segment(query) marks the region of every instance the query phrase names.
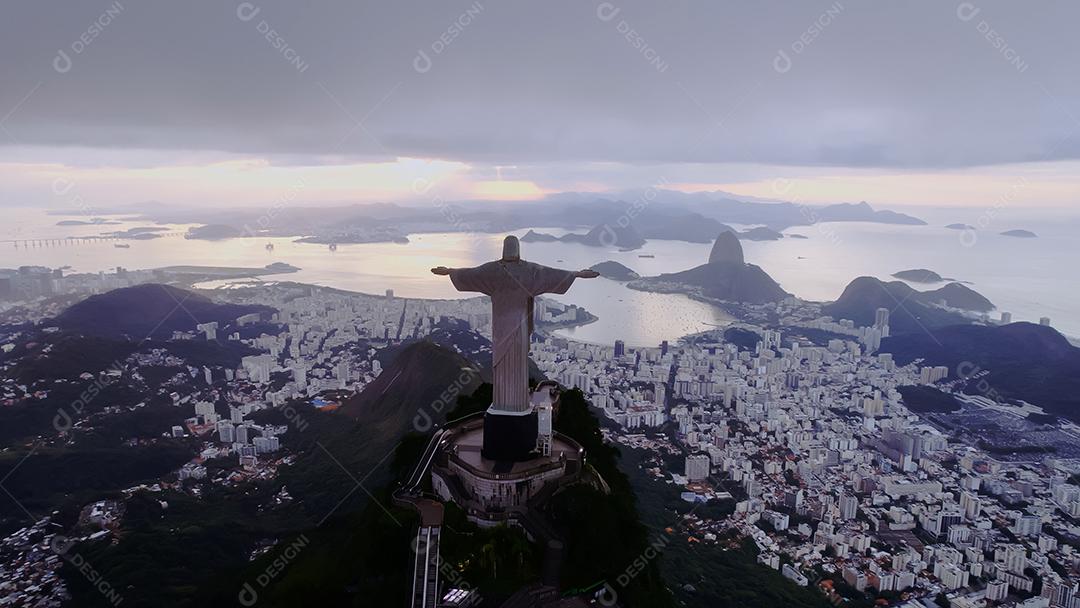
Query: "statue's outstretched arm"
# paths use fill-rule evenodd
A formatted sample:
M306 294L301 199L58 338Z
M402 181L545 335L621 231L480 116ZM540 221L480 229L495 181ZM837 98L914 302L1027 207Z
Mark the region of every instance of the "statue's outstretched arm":
M574 275L577 278L582 278L586 279L599 277L600 273L594 270L590 269L586 269L575 272Z
M486 265L472 268L451 268L444 266L440 266L430 269L436 275L449 276L454 286L458 291L483 293L489 295L500 289L500 279L504 279L504 274Z

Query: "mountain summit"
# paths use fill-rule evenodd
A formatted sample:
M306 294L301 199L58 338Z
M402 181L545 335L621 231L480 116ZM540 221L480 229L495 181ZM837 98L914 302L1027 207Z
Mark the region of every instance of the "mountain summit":
M739 264L745 264L743 251L738 238L732 231L724 231L717 236L710 254L709 260L709 264L729 262Z

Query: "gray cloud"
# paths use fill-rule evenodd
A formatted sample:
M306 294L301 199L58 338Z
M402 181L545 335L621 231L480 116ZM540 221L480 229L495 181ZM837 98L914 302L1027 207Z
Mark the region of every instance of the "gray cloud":
M253 3L207 1L129 0L101 27L109 1L18 0L5 7L0 44L0 119L0 144L202 150L287 155L294 163L308 155L342 154L354 159L408 155L494 163L603 162L639 163L742 162L769 164L903 167L951 167L1079 157L1080 83L1073 73L1080 60L1080 43L1072 30L1080 17L1080 4L1070 0L1040 3L1039 8L1002 0L967 3L933 0L905 2L613 2L385 2L261 0ZM70 58L70 70L55 70L59 50Z

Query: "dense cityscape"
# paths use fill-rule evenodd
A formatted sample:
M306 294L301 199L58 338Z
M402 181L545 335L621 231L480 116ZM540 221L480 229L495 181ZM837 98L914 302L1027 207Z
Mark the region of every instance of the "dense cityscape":
M1024 422L1040 408L958 390L967 371L913 362L900 366L891 354L875 352L889 332L889 309L880 309L871 327L823 316L818 305L793 299L744 309L746 317L776 319L767 327L745 322L652 347L586 344L558 336L551 329L588 321L588 312L547 299L535 310L539 329L530 352L541 372L566 388L579 388L605 420L605 440L645 455L641 467L652 483L674 486L688 505L723 505L721 517L685 513L677 542L727 544L749 538L757 548L757 561L800 586L812 586L837 603L861 597L884 597L907 606L1024 606L1074 606L1080 560L1074 549L1080 541L1077 426L1063 418L1049 425ZM491 314L485 299L425 300L358 294L290 282L229 285L210 292L218 301L271 306L274 332L253 334L244 327L267 327L258 314L241 315L225 336L216 322L198 323L193 331L173 332L172 340L236 342L258 352L241 357L239 366L193 365L164 348L135 353L96 374L80 374L100 387L125 382L147 391L146 376L167 368L177 372L159 384L155 397L192 414L166 431L126 438L128 446L181 438L197 444L197 455L155 482L124 488L123 497L172 489L198 497L208 483L235 486L272 478L297 458L281 440L290 425L304 429L306 408L332 411L383 373L377 351L401 340L429 338L455 319L454 349L468 350L466 335L491 336ZM120 542L124 499L85 504L74 527L66 529L45 516L3 538L3 591L10 605L58 605L69 596L58 571L63 561L83 559L65 549L77 542ZM174 277L168 273L123 271L87 278L40 272L35 284L44 292L8 307L8 328L42 316L38 304ZM963 435L943 421L948 414L908 406L919 387L932 387L958 398L959 410L1015 423L1038 436L1033 445L1056 445L1051 453L1025 451L1022 437L1010 434ZM74 441L124 412L103 403L99 412L82 417L82 405L58 413L55 445ZM6 378L0 393L6 406L43 397L50 387ZM90 566L73 562L105 594L120 594ZM284 413L284 424L255 423L252 414L269 409ZM10 352L26 335L18 331L4 335L4 352ZM277 505L292 499L285 487L271 499Z

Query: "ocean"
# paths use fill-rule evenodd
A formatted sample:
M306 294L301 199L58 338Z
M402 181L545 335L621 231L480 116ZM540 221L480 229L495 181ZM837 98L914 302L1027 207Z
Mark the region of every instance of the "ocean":
M787 291L807 300L824 301L837 298L847 283L861 274L887 279L892 273L909 268L926 268L969 284L1018 321L1050 317L1053 326L1066 335L1080 336L1080 283L1076 266L1080 259L1079 220L1045 221L1013 226L998 222L972 234L943 228L949 221L966 221L958 213L924 226L905 226L854 222L841 222L789 228L784 234L800 234L809 238L758 242L742 241L747 261L762 267ZM300 272L270 277L369 293L381 293L390 288L400 297L443 298L471 297L455 291L447 279L430 274L431 266L472 266L500 256L502 234L436 233L411 235L409 243L342 244L333 252L326 245L294 243L292 238L246 238L217 241L190 240L177 236L125 241L131 248L116 248L113 242L16 246L11 240L62 239L155 224L127 219L110 226L56 226L57 222L71 217L48 215L40 209L4 209L10 219L0 226L0 268L33 265L67 267L66 272L94 272L122 267L136 269L174 265L259 266L282 261L301 268ZM677 294L651 294L628 289L623 283L600 278L577 281L567 294L554 299L582 306L600 318L596 323L557 332L581 341L609 344L620 338L630 345L650 345L730 323L731 317L716 308ZM707 261L711 245L655 240L632 252L564 243L522 243L523 258L567 269L581 269L606 260L618 261L644 276L683 270ZM1035 231L1039 238L1021 239L997 234L1013 227ZM189 225L164 225L172 232L184 232ZM561 234L562 230L538 227L538 231ZM913 284L918 289L937 287Z

